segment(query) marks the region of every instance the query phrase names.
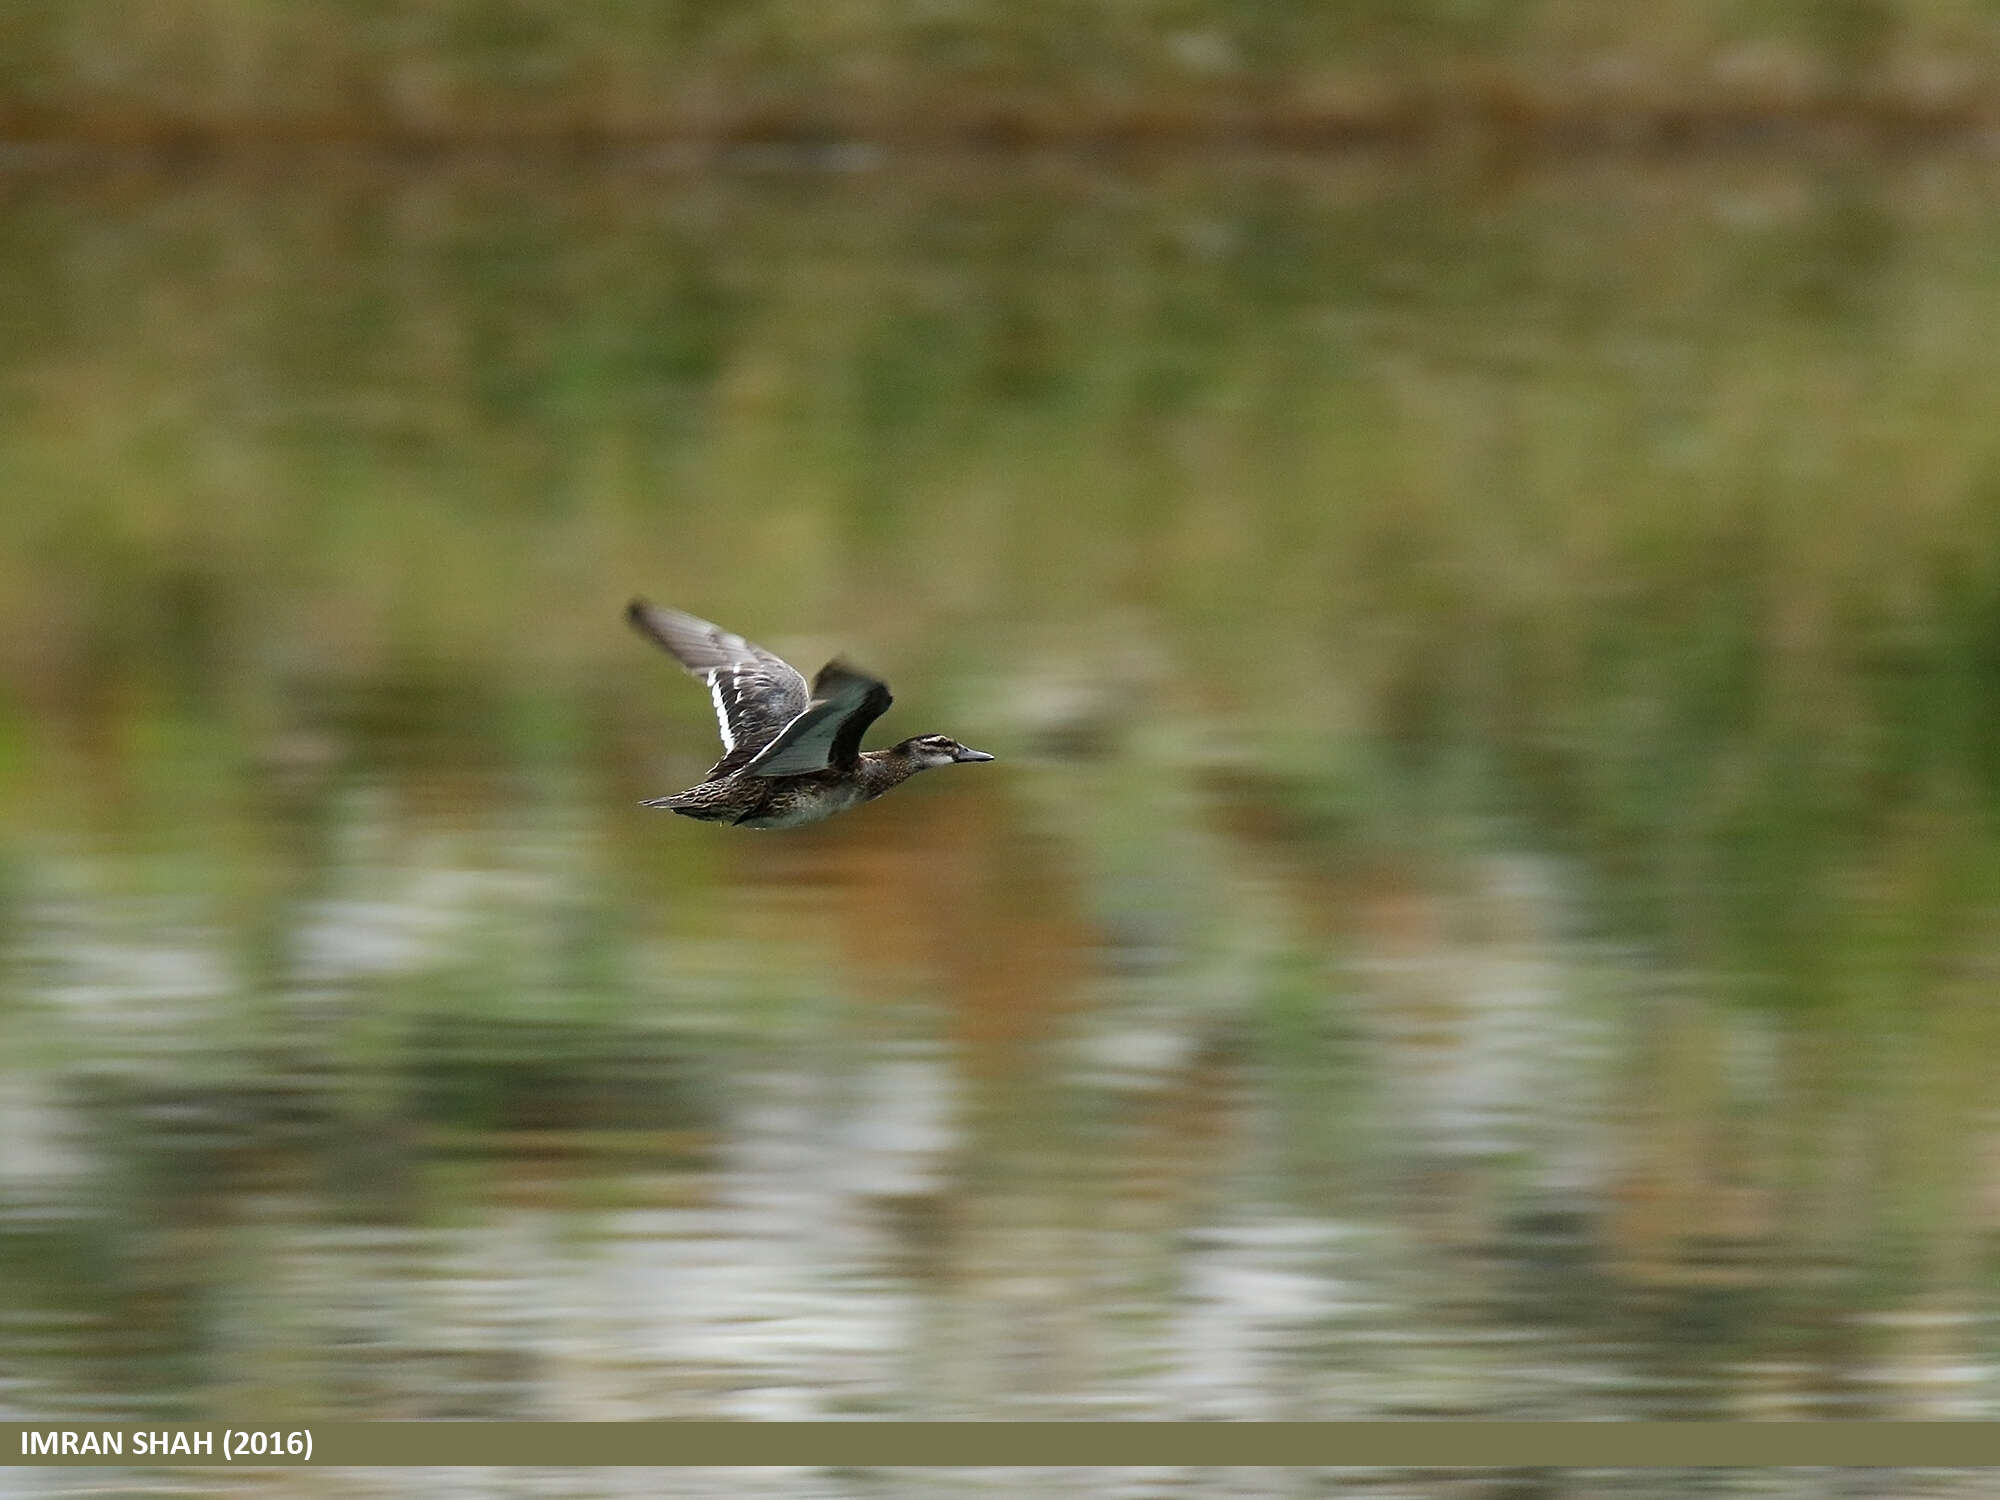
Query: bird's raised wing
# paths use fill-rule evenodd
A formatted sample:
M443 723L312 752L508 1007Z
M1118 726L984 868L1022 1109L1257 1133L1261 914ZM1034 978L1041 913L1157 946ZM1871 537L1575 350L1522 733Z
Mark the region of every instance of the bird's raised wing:
M789 723L744 768L747 774L763 777L803 774L830 768L840 770L850 769L858 759L861 738L869 725L891 706L892 696L882 681L837 661L825 666L814 680L811 703Z
M741 769L812 706L804 676L778 656L704 619L634 598L626 614L634 628L672 655L688 672L707 683L715 707L724 754L709 774L711 778Z

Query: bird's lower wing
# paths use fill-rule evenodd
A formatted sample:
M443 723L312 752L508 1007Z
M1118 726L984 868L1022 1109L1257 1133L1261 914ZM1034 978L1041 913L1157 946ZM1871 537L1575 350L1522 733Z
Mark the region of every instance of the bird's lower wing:
M860 740L867 727L889 707L893 699L886 685L879 680L836 662L823 669L814 683L812 702L742 769L748 774L764 777L806 774L830 768L847 769L858 757Z

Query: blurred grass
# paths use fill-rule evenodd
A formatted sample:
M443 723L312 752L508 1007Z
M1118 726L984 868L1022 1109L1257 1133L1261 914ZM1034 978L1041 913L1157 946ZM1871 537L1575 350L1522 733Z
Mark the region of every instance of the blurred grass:
M1155 748L1199 760L1247 742L1294 812L1341 836L1492 820L1594 863L1613 920L1778 992L1819 993L1827 936L1857 900L1905 899L1941 924L1992 899L2000 740L1988 708L2000 683L2000 476L1986 418L2000 394L1990 183L1970 162L1876 175L1749 162L1703 171L1550 174L1499 185L1444 168L1152 175L1143 193L1068 170L845 179L398 172L327 156L312 173L15 178L0 235L9 352L0 364L0 668L11 697L0 814L15 829L67 818L172 848L192 827L257 850L263 813L343 767L388 775L420 809L536 795L551 758L624 793L650 789L654 701L699 746L707 705L649 676L611 607L630 590L664 592L770 637L864 629L870 650L917 687L944 658L1012 680L999 654L1053 628L1087 652L1117 609L1165 635L1150 687L1182 721ZM1004 703L966 704L968 735L1007 733ZM957 630L976 621L986 648L967 660Z
M1315 142L1357 135L1552 132L1564 139L1673 140L1787 124L1974 131L1990 127L2000 107L2000 29L1990 7L1958 0L1687 0L1647 8L1568 0L1433 0L1301 5L1262 0L1157 0L1115 5L1077 0L927 0L923 4L595 0L567 7L548 0L15 0L0 21L0 133L18 138L268 143L277 138L406 141L824 140L850 137L936 143L1213 138Z

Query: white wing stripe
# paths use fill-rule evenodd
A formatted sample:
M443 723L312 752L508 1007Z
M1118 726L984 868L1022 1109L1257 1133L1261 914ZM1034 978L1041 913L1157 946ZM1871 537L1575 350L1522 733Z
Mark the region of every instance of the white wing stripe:
M729 705L725 704L723 689L724 670L718 669L709 674L711 694L720 730L720 735L725 752L732 752L735 748L735 737L731 723Z

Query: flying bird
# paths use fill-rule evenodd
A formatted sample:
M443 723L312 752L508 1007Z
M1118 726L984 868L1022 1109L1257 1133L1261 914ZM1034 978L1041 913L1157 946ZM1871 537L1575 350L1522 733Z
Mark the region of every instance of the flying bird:
M703 619L634 598L626 610L628 622L708 686L716 713L724 752L701 783L682 792L641 803L697 819L759 829L788 828L815 822L880 796L920 771L949 764L992 761L995 757L943 735L917 735L885 750L861 751L861 736L893 701L885 683L837 659L823 667L812 684L780 657Z

